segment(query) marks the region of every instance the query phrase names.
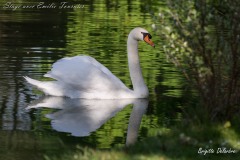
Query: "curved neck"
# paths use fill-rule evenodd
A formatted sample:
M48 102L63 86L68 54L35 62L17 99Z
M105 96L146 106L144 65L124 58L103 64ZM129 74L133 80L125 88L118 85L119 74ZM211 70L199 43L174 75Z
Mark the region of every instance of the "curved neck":
M143 98L148 97L148 89L144 82L140 65L139 57L138 52L138 41L133 38L132 39L131 33L128 37L127 46L128 58L128 62L130 74L131 79L133 87L133 89L135 93L138 98Z

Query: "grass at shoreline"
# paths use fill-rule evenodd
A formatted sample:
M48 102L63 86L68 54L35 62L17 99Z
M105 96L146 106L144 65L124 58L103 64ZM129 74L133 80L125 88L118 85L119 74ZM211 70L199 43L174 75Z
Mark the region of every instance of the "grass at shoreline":
M76 150L67 152L60 157L56 156L45 156L45 160L182 160L203 159L211 159L215 160L224 159L240 159L240 152L237 151L240 150L240 137L235 130L231 127L225 124L222 125L204 126L197 126L187 127L183 130L178 128L172 129L169 133L162 135L157 135L153 137L149 137L140 142L128 147L118 148L114 147L110 149L106 150L95 149L87 147L76 147ZM230 150L228 149L236 150L237 153L217 153L218 148L225 149ZM199 154L199 147L206 151ZM208 149L213 149L215 153L210 153Z

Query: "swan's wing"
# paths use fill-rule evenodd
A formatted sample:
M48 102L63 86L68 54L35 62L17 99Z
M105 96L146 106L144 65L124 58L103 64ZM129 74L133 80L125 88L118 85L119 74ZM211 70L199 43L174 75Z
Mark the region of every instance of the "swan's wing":
M122 82L122 81L112 74L108 69L93 58L89 56L76 56L74 57L70 57L61 59L55 63L53 65L51 71L44 75L45 77L49 77L55 79L68 85L75 89L82 90L86 92L91 92L96 90L99 91L103 90L104 91L112 90L127 89L127 88Z

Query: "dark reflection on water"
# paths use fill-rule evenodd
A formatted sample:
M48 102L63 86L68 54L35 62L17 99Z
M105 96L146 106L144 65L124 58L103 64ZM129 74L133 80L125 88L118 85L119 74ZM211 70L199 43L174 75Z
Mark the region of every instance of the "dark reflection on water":
M149 7L158 4L142 1L100 1L96 2L92 1L72 1L72 2L84 4L84 8L80 9L17 9L13 11L9 9L3 9L2 6L8 1L0 1L0 44L0 131L1 153L8 151L8 154L0 155L0 159L4 159L8 156L18 159L25 158L29 156L41 159L43 152L54 154L63 148L61 144L70 148L76 144L88 145L100 148L109 148L116 145L124 145L128 139L130 144L134 142L130 140L137 138L136 134L128 134L132 129L128 127L129 119L138 119L139 125L142 117L141 126L134 129L139 131L138 140L147 137L147 133L160 125L170 125L179 119L178 112L181 107L182 95L183 97L182 85L183 85L181 76L164 61L159 45L162 43L151 28L152 20L149 11ZM146 114L141 117L142 112L137 118L134 112L138 113L138 108L125 107L113 117L109 119L105 116L107 122L98 125L99 129L87 137L76 137L72 136L68 133L57 132L51 126L51 121L43 115L56 111L53 109L37 109L26 112L26 108L32 101L41 97L41 93L34 89L23 80L22 76L27 75L36 79L43 80L42 75L46 73L51 68L51 64L60 58L82 54L90 55L95 58L107 67L128 86L131 87L131 83L128 72L126 52L126 41L129 30L137 26L141 26L152 32L153 38L158 47L154 50L143 43L139 44L139 48L141 59L141 64L145 80L150 91L150 104ZM23 146L32 153L27 156L21 146ZM33 2L22 0L18 4ZM64 111L64 110L51 114L53 116ZM159 117L165 120L160 122ZM164 98L164 102L160 101Z

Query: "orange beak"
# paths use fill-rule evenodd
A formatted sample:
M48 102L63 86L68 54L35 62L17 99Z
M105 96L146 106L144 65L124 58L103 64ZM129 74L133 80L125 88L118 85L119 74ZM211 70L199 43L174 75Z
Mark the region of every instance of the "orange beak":
M154 43L153 43L149 37L149 35L147 35L144 37L144 41L153 47L155 47Z

